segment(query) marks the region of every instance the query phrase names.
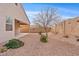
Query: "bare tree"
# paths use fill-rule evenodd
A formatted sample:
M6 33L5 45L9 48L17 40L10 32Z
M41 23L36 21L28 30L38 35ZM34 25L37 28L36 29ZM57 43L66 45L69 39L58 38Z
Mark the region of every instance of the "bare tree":
M57 20L58 22L60 18L57 14L57 9L55 8L48 8L44 10L41 10L41 12L37 14L34 18L34 22L33 20L34 24L35 24L40 27L44 28L47 38L48 37L48 33L47 29L50 27L53 27L51 26L57 24Z

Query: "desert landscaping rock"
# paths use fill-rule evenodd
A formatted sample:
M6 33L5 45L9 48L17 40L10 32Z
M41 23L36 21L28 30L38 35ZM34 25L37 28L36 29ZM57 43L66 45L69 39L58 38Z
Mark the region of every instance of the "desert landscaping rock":
M39 40L40 36L36 33L31 33L27 35L19 39L24 42L24 46L20 48L16 49L10 49L7 51L3 53L0 53L1 56L75 56L79 55L79 46L77 46L68 42L57 39L59 38L53 35L55 34L50 34L49 32L49 38L48 43L44 43L40 42L40 38Z

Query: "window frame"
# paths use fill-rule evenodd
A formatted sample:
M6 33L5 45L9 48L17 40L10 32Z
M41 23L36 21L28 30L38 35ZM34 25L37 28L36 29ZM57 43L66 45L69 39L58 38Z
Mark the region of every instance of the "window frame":
M6 18L6 22L5 26L6 24L5 29L7 31L13 31L13 22L10 20L12 20L11 16L7 16ZM8 27L7 25L12 26L11 27L11 29L8 28L7 30L7 26ZM10 21L12 22L7 22Z

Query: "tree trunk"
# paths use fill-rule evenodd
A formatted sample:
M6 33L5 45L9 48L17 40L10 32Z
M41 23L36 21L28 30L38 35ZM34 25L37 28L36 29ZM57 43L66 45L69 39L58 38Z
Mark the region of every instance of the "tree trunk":
M45 29L47 40L48 42L48 35L47 28L45 28Z
M55 24L55 35L57 32L57 24Z

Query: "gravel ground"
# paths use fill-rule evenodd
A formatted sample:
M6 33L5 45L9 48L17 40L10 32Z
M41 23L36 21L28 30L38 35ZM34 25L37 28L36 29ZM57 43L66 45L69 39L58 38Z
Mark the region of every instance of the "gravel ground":
M16 49L10 49L6 52L2 53L0 53L1 56L75 56L79 55L79 46L77 46L75 45L64 41L58 40L58 37L52 34L49 34L49 38L48 43L44 43L40 42L39 38L41 37L36 33L30 33L30 34L23 36L25 37L23 37L19 39L23 41L25 45L23 47Z

